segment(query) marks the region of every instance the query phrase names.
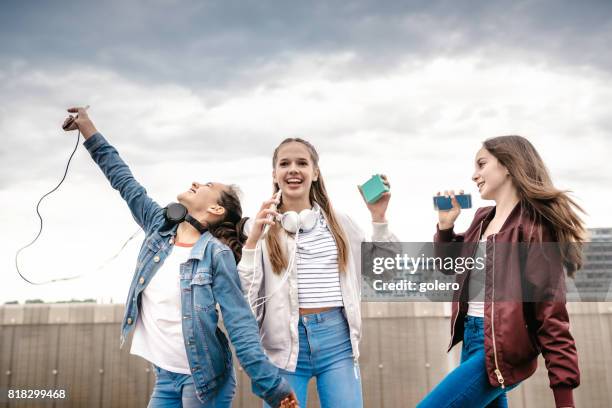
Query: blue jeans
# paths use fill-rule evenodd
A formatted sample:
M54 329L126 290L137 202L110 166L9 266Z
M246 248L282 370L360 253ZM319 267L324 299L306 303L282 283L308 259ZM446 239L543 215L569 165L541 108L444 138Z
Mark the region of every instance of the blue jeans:
M458 408L462 407L471 408L508 408L506 392L516 387L518 383L505 388L490 386L485 365L484 336L484 319L479 317L465 316L464 335L461 357L461 364L444 378L416 407L421 408L445 408Z
M349 332L349 327L341 307L320 313L300 316L298 327L299 335L299 351L296 372L291 372L281 369L281 374L291 385L299 401L299 406L305 408L307 404L307 386L310 379L315 376L321 408L358 408L363 407L361 380L358 364L354 361ZM265 403L263 407L270 408Z
M153 365L156 375L156 382L147 408L173 408L177 407L192 408L230 408L233 398L235 394L236 382L235 374L233 370L226 380L225 384L219 387L217 394L205 403L203 403L197 399L193 378L190 374L182 374L171 372Z

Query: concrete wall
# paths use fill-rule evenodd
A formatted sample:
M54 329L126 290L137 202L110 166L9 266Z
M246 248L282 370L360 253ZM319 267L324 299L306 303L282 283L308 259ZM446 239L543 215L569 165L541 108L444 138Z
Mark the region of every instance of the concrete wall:
M0 305L0 406L63 407L146 407L155 378L147 363L140 358L129 355L129 343L119 350L119 326L123 311L123 305L63 304L37 305ZM458 362L458 349L446 355L445 351L449 340L449 307L440 303L363 303L363 318L364 330L360 358L365 407L412 407ZM612 407L612 303L569 304L572 328L579 352L583 383L575 392L577 407ZM554 407L553 401L542 359L536 374L509 394L510 407ZM68 395L66 400L6 400L7 389L65 389ZM234 407L260 407L262 403L251 393L248 377L238 368L238 389ZM315 384L311 381L308 407L317 407Z

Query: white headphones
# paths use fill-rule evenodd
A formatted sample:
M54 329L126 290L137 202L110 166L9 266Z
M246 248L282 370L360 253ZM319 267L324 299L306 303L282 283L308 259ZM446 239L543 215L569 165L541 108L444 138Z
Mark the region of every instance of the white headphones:
M300 229L300 233L309 232L315 227L320 215L320 208L315 202L312 209L304 209L298 213L295 211L287 211L279 216L278 220L285 231L294 234ZM248 236L254 223L250 217L243 226L243 233ZM266 229L263 236L267 233L267 229Z
M314 209L303 209L299 214L295 211L288 211L280 215L280 222L283 228L289 233L295 234L299 229L301 233L310 231L315 227L317 222L319 213L316 203Z
M315 202L313 208L301 210L299 214L295 211L287 211L280 216L280 222L285 231L295 234L295 242L294 249L289 260L287 268L276 290L266 296L256 298L252 303L250 297L255 280L255 271L247 295L245 296L251 307L253 314L256 315L255 309L264 304L270 298L277 293L287 279L290 271L294 265L297 253L297 247L299 240L299 234L305 232L311 231L316 225L319 218L320 208ZM257 242L256 251L261 250L261 239ZM246 231L250 231L251 225L245 227L249 228Z

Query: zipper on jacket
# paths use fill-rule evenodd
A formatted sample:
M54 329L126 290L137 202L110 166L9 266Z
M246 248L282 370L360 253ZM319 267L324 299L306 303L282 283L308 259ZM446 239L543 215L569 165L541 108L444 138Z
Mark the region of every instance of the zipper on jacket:
M505 387L505 381L499 368L497 356L496 345L495 340L494 317L494 310L495 288L495 240L496 234L493 234L493 255L492 286L491 312L491 325L493 348L495 368L494 372L501 387L503 390Z
M459 302L459 306L457 308L457 313L453 316L451 328L451 336L449 344L447 348L450 349L450 346L451 348L454 337L454 336L456 320L459 314L459 312L461 300L459 299L458 304ZM484 224L484 219L480 224L479 229L478 236L479 242L481 237L483 222ZM477 245L472 257L473 258L474 258L478 250L478 245Z
M455 328L456 320L459 314L459 307L458 305L456 314L453 317L453 321L451 327L451 335L450 342L448 348L450 349L451 346L454 338L454 332Z

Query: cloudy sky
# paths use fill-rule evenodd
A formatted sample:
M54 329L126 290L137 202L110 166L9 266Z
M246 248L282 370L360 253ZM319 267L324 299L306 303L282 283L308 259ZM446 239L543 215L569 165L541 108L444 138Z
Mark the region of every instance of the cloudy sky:
M37 233L36 200L58 182L77 135L60 130L67 106L91 104L90 115L101 132L116 146L149 193L162 205L171 201L194 180L238 183L242 188L244 213L251 214L270 193L271 152L283 138L296 135L310 140L320 152L322 170L335 208L350 214L367 230L369 217L355 187L377 172L389 175L393 196L388 216L394 231L405 241L430 241L436 221L430 198L436 190L461 187L473 194L476 206L484 205L470 180L474 155L484 138L514 133L528 137L542 154L558 187L571 190L586 210L588 227L612 226L609 204L612 200L612 117L609 112L612 98L612 4L608 1L421 1L417 2L353 1L306 2L230 1L131 1L89 2L4 0L0 6L0 242L0 302L38 298L49 300L92 297L102 301L124 302L142 235L137 236L116 259L107 262L137 228L117 193L113 191L80 145L63 186L40 206L46 225L39 241L21 254L20 265L30 280L41 281L84 273L83 278L33 287L20 280L14 268L14 253ZM458 228L466 227L474 210L463 213Z

